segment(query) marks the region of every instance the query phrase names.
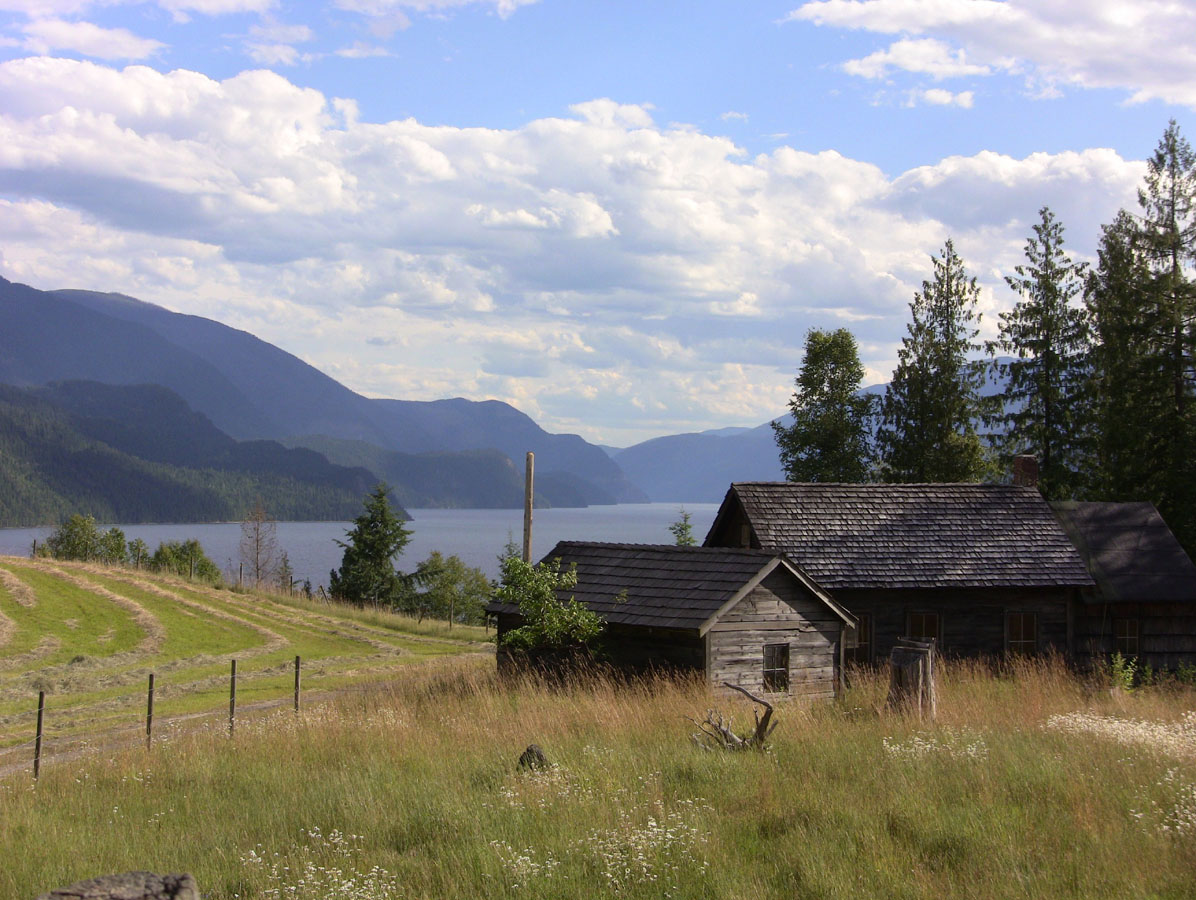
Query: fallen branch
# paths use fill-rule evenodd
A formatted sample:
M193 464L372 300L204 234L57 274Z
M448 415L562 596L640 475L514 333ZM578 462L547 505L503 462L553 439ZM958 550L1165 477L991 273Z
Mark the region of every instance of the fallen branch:
M736 685L724 683L723 686L739 692L764 708L764 716L760 715L758 710L754 711L755 727L751 733L741 736L733 731L733 720L712 709L707 710L705 718L701 720L690 719L700 729L691 736L695 744L706 749L718 748L739 751L753 749L764 749L768 737L776 727L776 723L772 721L773 705Z

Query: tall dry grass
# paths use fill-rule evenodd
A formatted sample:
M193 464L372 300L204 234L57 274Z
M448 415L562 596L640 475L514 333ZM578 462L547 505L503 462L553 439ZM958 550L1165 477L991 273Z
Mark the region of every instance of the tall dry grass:
M1098 730L1079 733L1052 727L1052 717L1083 711L1095 721L1179 723L1194 704L1191 690L1117 693L1075 677L1059 661L1022 662L995 673L974 663L944 666L938 723L930 724L884 710L884 674L857 673L840 703L781 706L770 753L705 752L691 743L692 721L714 705L749 726L750 703L712 694L701 682L654 680L618 684L595 678L553 688L530 680L499 684L491 660L431 661L392 685L366 688L298 715L283 710L240 725L232 740L219 728L179 733L152 748L52 768L33 791L25 779L0 782L0 897L22 898L90 875L139 868L194 872L208 898L591 897L1192 897L1196 890L1196 760L1171 746L1133 745ZM544 772L521 772L514 761L534 741L555 765Z

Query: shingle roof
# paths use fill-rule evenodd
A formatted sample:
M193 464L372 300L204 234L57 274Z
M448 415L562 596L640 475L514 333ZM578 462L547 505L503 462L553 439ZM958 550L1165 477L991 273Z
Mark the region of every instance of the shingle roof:
M740 503L761 548L784 553L825 589L1080 586L1093 584L1083 562L1036 488L1007 485L949 484L908 484L904 485L752 482L732 484L706 541L709 545Z
M1148 502L1113 503L1109 502L1060 502L1052 504L1054 511L1086 562L1100 590L1101 600L1136 602L1196 602L1196 567L1186 554L1154 506Z
M676 629L696 630L780 554L749 549L689 547L565 541L558 544L544 559L561 558L563 568L577 564L578 585L571 595L610 623ZM489 612L517 612L513 606L490 603ZM625 590L625 599L615 600ZM560 599L567 600L570 594L565 592Z

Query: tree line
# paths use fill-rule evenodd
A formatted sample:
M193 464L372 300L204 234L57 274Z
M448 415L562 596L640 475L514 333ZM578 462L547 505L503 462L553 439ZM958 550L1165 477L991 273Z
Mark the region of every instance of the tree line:
M1148 162L1135 213L1124 210L1102 228L1094 267L1075 260L1065 249L1063 224L1044 206L1025 246L1025 259L1005 281L1019 299L1011 311L1000 314L997 339L979 342L979 290L950 239L933 261L932 275L915 295L892 380L883 398L859 393L864 371L850 330L810 330L790 407L794 424L773 423L782 465L793 481L973 482L1002 479L1012 457L1026 452L1039 458L1040 489L1047 500L1151 500L1189 553L1196 550L1196 231L1196 155L1172 119ZM985 392L986 383L1001 385L1001 390Z

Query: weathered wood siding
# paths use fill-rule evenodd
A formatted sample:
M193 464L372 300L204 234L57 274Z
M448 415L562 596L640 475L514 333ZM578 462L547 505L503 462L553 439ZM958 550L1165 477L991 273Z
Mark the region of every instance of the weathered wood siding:
M1076 620L1076 652L1081 661L1092 663L1097 657L1106 659L1117 649L1113 636L1113 624L1116 619L1136 620L1139 634L1137 660L1156 669L1174 669L1181 665L1196 665L1196 609L1189 603L1111 603L1091 602L1084 604Z
M707 674L714 685L729 682L754 692L763 692L764 645L784 643L789 647L789 694L811 698L833 698L837 689L842 621L817 598L810 594L787 572L776 570L724 615L707 632Z
M872 616L873 662L886 660L898 637L908 636L911 613L933 613L939 616L941 653L952 656L1000 655L1006 652L1006 614L1010 612L1034 612L1037 617L1037 653L1053 650L1067 654L1074 649L1074 609L1077 593L1073 588L1005 589L900 590L870 589L834 591L834 598L853 615Z

